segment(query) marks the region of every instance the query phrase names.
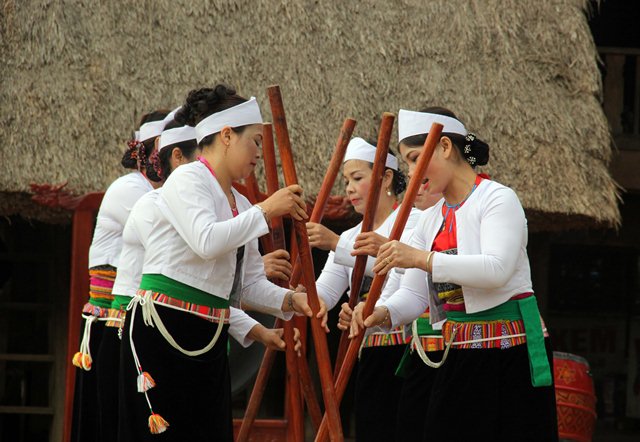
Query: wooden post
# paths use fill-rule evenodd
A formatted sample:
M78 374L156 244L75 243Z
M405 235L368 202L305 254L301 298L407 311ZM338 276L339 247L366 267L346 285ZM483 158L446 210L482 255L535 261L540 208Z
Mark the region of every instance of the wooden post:
M392 229L389 240L399 240L406 224L419 188L421 184L436 146L439 141L443 126L437 123L433 123L430 129L418 162L415 173L411 179ZM349 345L345 359L336 381L336 394L341 401L356 360L358 352L365 335L363 331L354 337ZM387 275L376 274L365 304L363 314L364 319L370 316L380 295ZM316 442L321 442L327 439L327 426L330 422L330 418L325 414L316 438Z
M315 284L315 277L312 258L308 240L308 235L305 222L293 220L305 285L307 290L308 302L314 315L311 319L311 327L317 356L317 360L326 412L328 416L329 433L331 440L335 442L343 440L339 409L332 378L330 359L325 332L321 324L321 319L314 316L320 311L320 305ZM279 86L272 86L267 89L269 97L278 145L282 162L282 167L286 185L293 185L298 183L288 132L284 108Z
M390 113L384 113L380 125L376 150L371 178L371 184L364 215L362 223L361 233L368 232L372 230L378 206L382 183L386 168L386 160L389 148L389 144L395 119L394 115ZM352 310L357 304L363 281L368 259L368 255L358 255L356 259L352 273L349 301L348 304ZM348 346L348 338L349 332L346 330L342 332L334 368L334 378L337 376Z
M95 215L100 206L104 193L92 193L84 196L74 211L72 225L71 264L70 288L66 366L65 381L66 385L64 405L63 441L70 442L72 422L76 372L77 368L71 363L74 354L78 351L80 339L81 315L83 306L88 300L89 287L88 264L88 253L92 241Z

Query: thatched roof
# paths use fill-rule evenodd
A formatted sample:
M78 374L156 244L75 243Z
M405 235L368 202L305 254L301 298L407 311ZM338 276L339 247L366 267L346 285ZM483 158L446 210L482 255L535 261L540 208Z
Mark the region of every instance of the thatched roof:
M240 94L257 96L268 119L267 84L281 84L299 175L308 193L316 193L342 120L348 115L358 119L357 135L374 137L381 112L443 104L458 113L472 130L492 144L492 158L486 170L497 180L515 188L534 222L543 218L570 227L577 222L613 224L619 222L616 186L607 170L612 148L608 126L600 104L601 84L596 51L585 14L589 0L560 0L552 2L509 0L392 0L385 2L321 2L273 0L261 1L240 0L197 2L186 0L81 3L56 0L4 0L0 5L0 143L0 159L6 171L0 175L0 192L26 192L30 182L68 183L77 193L103 189L123 171L118 162L137 115L154 108L180 104L189 89L223 80L237 86Z

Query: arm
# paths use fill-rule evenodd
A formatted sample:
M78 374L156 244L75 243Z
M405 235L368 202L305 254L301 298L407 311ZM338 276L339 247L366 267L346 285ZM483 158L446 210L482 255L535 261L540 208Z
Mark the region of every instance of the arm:
M526 220L524 212L516 195L511 189L503 188L492 194L482 215L480 230L480 240L481 254L475 255L448 255L437 253L432 258L432 274L434 282L452 282L460 285L488 289L501 287L507 283L514 273L519 255L525 243L526 235Z
M250 333L254 326L260 324L243 311L232 306L230 309L230 319L229 334L242 346L246 348L255 341L251 338Z
M267 233L268 226L262 212L259 208L253 207L228 220L220 221L214 209L214 196L209 188L209 183L203 182L203 177L193 168L188 168L181 174L183 168L179 168L169 178L162 191L158 201L158 206L163 214L193 251L203 259L212 259L230 252Z
M334 253L330 252L327 260L321 274L316 282L317 291L319 296L325 303L328 310L332 309L338 302L344 293L349 287L349 275L345 266L334 263Z
M282 307L285 300L285 296L291 290L277 286L266 279L263 261L258 249L257 240L254 240L245 245L244 268L244 272L241 292L236 304L241 304L248 309L260 311L287 320L292 317L293 312L283 313Z

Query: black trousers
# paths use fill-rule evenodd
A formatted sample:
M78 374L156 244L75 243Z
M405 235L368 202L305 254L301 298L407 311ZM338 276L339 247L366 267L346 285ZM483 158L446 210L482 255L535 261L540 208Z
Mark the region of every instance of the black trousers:
M97 380L97 391L99 422L100 440L104 442L111 442L117 439L118 413L118 377L121 341L118 337L118 328L104 326L103 334L97 354L95 367Z
M97 368L99 365L97 358L105 327L104 322L100 321L96 321L91 326L90 341L89 346L93 361L91 370L87 371L76 367L76 373L73 410L71 436L71 440L75 442L96 442L100 441L100 424L97 389ZM81 331L83 331L85 326L86 320L82 320ZM69 344L79 346L79 343L71 343Z
M427 410L437 370L426 365L420 358L415 350L409 357L401 390L399 401L396 428L396 435L395 439L397 442L426 440L425 435L425 425ZM438 362L442 360L443 351L436 351L427 353L431 360Z
M468 441L516 441L523 442L558 441L558 435L554 386L532 387L526 344L507 349L452 349L445 364L437 372L426 416L427 440ZM553 370L552 352L547 338L545 342L552 374Z
M129 339L129 330L131 326L131 312L127 313L121 345L118 440L122 442L151 441L155 442L170 441L180 442L233 441L230 378L227 353L228 326L225 326L216 344L208 353L195 357L189 357L171 347L157 329L145 326L142 317L142 312L139 307L136 313L133 334L134 344L143 370L149 373L156 383L155 387L147 392L154 412L162 416L170 425L166 431L160 434L151 434L148 427L148 419L151 413L144 394L137 392L137 374ZM156 307L167 329L179 345L188 350L200 349L207 345L215 334L218 324L212 323L192 314L160 306Z
M393 346L363 348L358 366L355 388L355 400L356 438L357 442L378 441L392 441L395 435L395 427L397 411L403 379L394 375L405 350L405 345L395 345Z

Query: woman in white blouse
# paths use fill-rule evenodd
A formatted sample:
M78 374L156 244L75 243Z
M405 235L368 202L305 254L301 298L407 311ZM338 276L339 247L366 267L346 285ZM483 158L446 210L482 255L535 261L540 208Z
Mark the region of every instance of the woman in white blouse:
M197 161L178 167L166 181L154 206L154 224L147 242L140 289L129 305L123 330L122 361L133 357L136 363L138 388L143 394L121 391L121 413L119 427L119 441L155 440L155 434L167 431L164 440L233 440L231 413L229 373L226 346L230 305L255 309L287 319L295 312L312 315L304 294L278 287L266 279L256 240L269 231L268 221L271 217L289 215L301 221L307 217L299 186L291 186L280 190L259 205L253 206L232 187L232 183L249 175L259 160L262 134L262 119L256 99L246 100L224 85L191 91L175 120L195 127L197 140L203 151ZM134 385L129 381L123 380L120 385Z
M389 332L375 331L367 336L362 349L355 382L356 437L358 441L392 440L395 432L395 417L402 380L394 375L405 348L404 330L400 328ZM319 224L307 223L312 245L332 249L316 284L318 293L329 309L334 307L351 284L351 277L355 261L354 250L355 246L369 254L375 256L377 249L389 235L397 214L397 196L404 191L405 183L404 177L398 169L398 159L390 153L386 159L386 165L377 210L374 217L373 234L364 234L360 237L362 222L338 236ZM343 170L347 196L358 214L364 214L371 185L372 169L376 148L361 138L355 138L350 141L345 155ZM371 282L374 258L368 258L365 277L358 299L365 297ZM420 212L414 209L404 234L407 239Z
M477 174L474 167L488 163L489 146L470 134L454 114L445 115L401 110L399 116L413 122L403 128L400 137L404 139L420 134L434 122L443 123L444 129L426 174L430 192L442 192L444 199L421 215L409 246L395 241L387 243L380 248L374 271L383 274L396 267L407 269L397 292L377 305L372 315L363 321L361 310L355 311L351 334L359 333L363 326L394 327L411 322L429 306L431 324L447 319L441 332L450 351L446 360L429 362L439 366L427 408L425 440L554 441L558 438L551 362L552 354L533 292L527 255L527 225L525 215L517 196L513 190Z

